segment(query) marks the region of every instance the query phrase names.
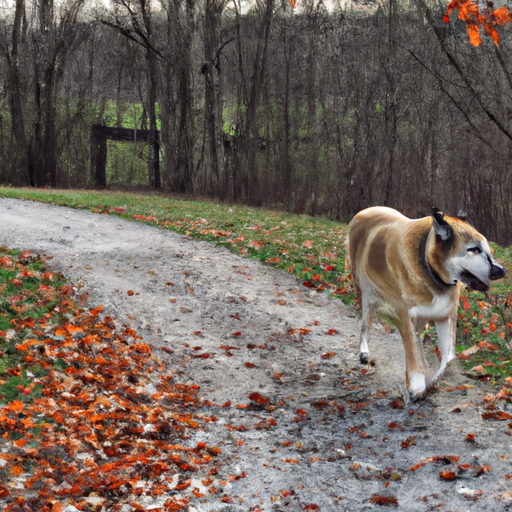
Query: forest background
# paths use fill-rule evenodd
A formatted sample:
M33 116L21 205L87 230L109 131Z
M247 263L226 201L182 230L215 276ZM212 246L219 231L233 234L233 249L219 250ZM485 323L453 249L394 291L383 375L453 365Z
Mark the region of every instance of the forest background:
M512 91L511 46L508 26L500 27L499 46L487 36L478 48L469 44L464 21L443 22L446 5L422 0L388 0L347 2L337 10L329 10L318 0L302 0L300 12L287 0L257 0L246 10L239 0L112 0L108 5L84 0L13 0L0 7L0 183L16 186L76 188L151 188L171 193L214 198L226 202L269 207L346 221L359 209L376 204L392 206L413 217L428 214L433 204L453 215L463 215L489 238L507 246L512 241L511 218ZM106 177L100 179L95 171L93 125L149 130L149 141L132 144L109 141Z

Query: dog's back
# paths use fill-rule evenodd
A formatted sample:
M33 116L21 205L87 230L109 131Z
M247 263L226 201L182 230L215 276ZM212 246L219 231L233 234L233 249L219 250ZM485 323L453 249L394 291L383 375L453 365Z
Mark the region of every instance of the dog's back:
M347 250L358 300L361 305L362 298L361 285L365 276L369 274L377 274L379 279L373 279L373 284L377 284L376 280L381 281L381 285L387 287L387 295L392 291L385 283L387 275L391 269L386 264L387 251L399 251L398 258L393 258L398 265L406 255L405 261L411 261L408 256L413 256L412 261L416 264L417 256L404 254L412 249L416 250L418 238L430 229L432 224L429 217L414 221L406 217L397 211L387 207L371 207L360 212L353 218L349 225L349 230L347 238ZM401 291L395 288L395 292Z

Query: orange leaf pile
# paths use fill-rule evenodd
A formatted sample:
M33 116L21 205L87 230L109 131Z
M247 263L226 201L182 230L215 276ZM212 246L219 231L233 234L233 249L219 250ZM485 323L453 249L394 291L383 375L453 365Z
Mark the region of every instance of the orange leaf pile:
M42 389L42 395L15 400L0 409L0 434L3 438L2 461L6 479L0 488L3 510L24 510L51 511L59 508L48 508L49 501L76 505L79 510L88 510L87 499L92 493L102 504L102 510L111 510L113 504L129 503L133 510L146 510L140 500L151 500L163 494L170 495L161 502L161 510L180 510L187 506L194 493L187 475L194 472L215 474L214 458L221 450L201 444L190 444L188 433L217 418L194 413L202 404L197 394L198 386L175 384L173 377L159 373L160 363L132 329L117 330L112 317L100 318L101 307L92 310L80 309L67 297L63 303L70 322L62 326L52 326L50 319L42 319L23 344L18 345L18 349L29 356L33 364L47 369L47 374L33 379L33 383ZM30 497L23 501L24 508L18 508L20 481L30 492Z

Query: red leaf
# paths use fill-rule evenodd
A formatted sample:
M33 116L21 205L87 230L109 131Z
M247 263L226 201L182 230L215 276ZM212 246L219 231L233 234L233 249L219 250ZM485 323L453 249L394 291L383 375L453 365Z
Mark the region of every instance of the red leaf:
M481 39L479 27L476 23L468 23L466 28L468 33L470 43L474 46L477 47L481 44Z
M391 401L389 405L393 408L396 409L403 409L404 407L404 403L401 401L395 399Z
M220 345L220 349L228 351L236 350L240 350L240 348L239 347L224 345Z
M492 411L494 412L490 412L482 414L482 418L485 420L492 419L494 419L498 421L504 421L512 419L512 415L504 412L502 411Z
M503 6L493 11L492 16L494 19L496 24L501 24L508 23L512 21L512 12L508 9Z
M253 392L248 397L250 400L262 405L270 403L270 399L268 397L264 397L260 394L257 392Z
M441 471L440 474L440 478L446 480L452 480L456 479L456 473L453 471Z
M132 296L134 295L134 291L132 290L128 290L127 293L128 296Z
M460 460L460 456L456 455L447 455L441 456L436 456L430 457L425 459L409 469L409 471L415 471L420 468L429 463L433 462L456 463Z
M391 505L398 506L398 502L396 497L392 496L375 495L370 499L370 503L378 505Z
M490 466L484 464L481 466L477 466L475 469L475 477L484 473L490 472L491 470Z

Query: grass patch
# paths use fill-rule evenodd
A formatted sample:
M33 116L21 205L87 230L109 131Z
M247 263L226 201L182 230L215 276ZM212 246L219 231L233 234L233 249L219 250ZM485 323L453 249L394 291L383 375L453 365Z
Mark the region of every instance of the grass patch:
M54 365L52 361L43 358L36 363L19 348L28 339L35 337L43 340L48 329L63 322L66 312L67 297L74 291L61 275L48 271L39 256L34 256L29 251L21 252L0 246L0 403L8 403L18 399L26 403L41 395L41 385L37 384L37 379L47 374Z

